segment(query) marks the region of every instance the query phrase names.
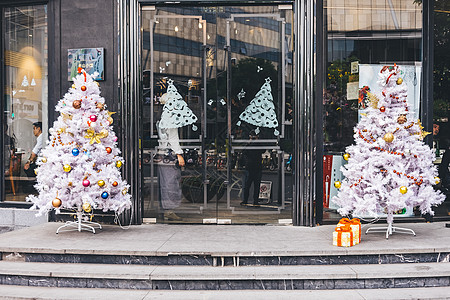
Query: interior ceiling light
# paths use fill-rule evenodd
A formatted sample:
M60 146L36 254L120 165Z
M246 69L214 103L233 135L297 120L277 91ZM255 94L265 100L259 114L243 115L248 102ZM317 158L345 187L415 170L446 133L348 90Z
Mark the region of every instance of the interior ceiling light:
M202 23L199 23L198 27L200 28L198 29L202 29L203 25L202 27Z
M179 30L178 26L175 26L174 31L176 32L180 31Z

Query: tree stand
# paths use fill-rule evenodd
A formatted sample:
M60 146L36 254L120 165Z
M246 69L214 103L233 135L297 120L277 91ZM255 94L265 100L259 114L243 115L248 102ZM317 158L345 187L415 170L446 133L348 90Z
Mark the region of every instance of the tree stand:
M102 229L102 227L99 223L87 221L82 220L84 215L82 210L80 208L77 212L77 221L68 221L57 229L56 234L58 234L61 229L65 229L61 231L76 231L76 230L80 232L83 230L88 231L90 231L95 234L95 226L96 226L100 229Z
M393 226L393 214L394 213L390 212L387 217L387 221L388 225L387 227L371 227L366 230L365 234L369 233L370 232L386 232L386 239L395 232L400 233L412 234L412 235L416 236L415 232L411 229Z

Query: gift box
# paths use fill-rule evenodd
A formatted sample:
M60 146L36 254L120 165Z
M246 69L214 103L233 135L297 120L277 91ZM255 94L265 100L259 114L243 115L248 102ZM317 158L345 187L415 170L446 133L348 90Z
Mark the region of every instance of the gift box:
M337 246L348 247L353 246L354 244L354 239L353 232L349 224L347 224L343 226L338 226L336 227L334 232L333 233L333 245Z
M348 218L342 218L337 225L337 227L339 227L344 226L348 224L352 230L353 234L353 236L354 242L353 240L354 245L359 244L361 240L361 223L359 219L355 218L351 219L351 220Z

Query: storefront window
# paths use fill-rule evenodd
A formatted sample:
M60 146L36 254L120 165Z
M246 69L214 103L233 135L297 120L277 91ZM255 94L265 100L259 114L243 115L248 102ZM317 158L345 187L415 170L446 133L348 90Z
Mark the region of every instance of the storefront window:
M143 42L143 89L142 94L144 205L144 218L154 218L159 222L248 224L292 222L292 187L293 183L292 162L293 35L292 28L293 15L291 6L266 5L262 6L188 7L163 7L147 8L142 12Z
M47 5L37 5L35 6L27 6L4 8L2 17L4 31L2 35L4 46L3 54L5 74L3 123L4 133L3 137L4 155L4 180L5 196L2 201L25 201L25 196L36 192L33 187L35 180L33 167L42 145L47 139L47 101L48 97L47 86L48 70L47 57L48 53L47 38Z
M434 100L433 107L433 149L436 154L436 164L438 165L439 175L441 182L438 187L447 197L446 201L436 209L436 214L440 216L449 216L448 203L450 200L450 182L449 167L450 153L449 149L450 145L450 129L449 125L450 99L448 92L450 89L450 41L448 37L450 30L450 2L443 0L435 0L434 4L434 64L433 71L434 75L433 82L433 96Z
M408 93L414 96L414 112L419 116L420 101L421 75L422 8L418 1L410 0L372 0L352 2L341 0L327 1L324 5L324 19L325 25L324 42L327 55L323 58L326 69L324 85L323 129L324 141L323 174L323 191L324 219L336 219L341 218L331 200L338 193L333 183L342 179L340 168L345 162L342 156L346 147L354 143L353 129L358 121L358 110L363 109L365 104L365 92L376 87L377 73L384 65L400 64L408 75Z

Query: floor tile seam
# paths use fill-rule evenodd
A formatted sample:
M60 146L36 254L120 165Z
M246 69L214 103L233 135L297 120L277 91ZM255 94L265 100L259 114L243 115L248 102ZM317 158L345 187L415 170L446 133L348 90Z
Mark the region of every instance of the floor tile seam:
M158 254L159 252L163 252L165 251L160 251L161 248L165 246L163 245L167 245L165 244L168 243L171 238L177 233L175 232L173 232L162 244L162 245L155 250L155 253Z

